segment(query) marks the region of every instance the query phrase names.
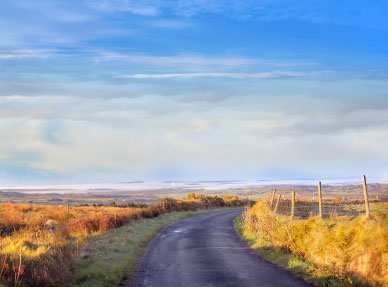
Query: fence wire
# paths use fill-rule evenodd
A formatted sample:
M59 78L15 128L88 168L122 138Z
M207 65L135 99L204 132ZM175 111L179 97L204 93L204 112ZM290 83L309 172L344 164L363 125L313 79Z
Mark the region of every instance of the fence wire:
M352 203L342 202L322 202L322 216L325 217L348 216L356 217L364 214L365 212L361 203L356 202ZM296 200L294 206L294 217L305 218L312 216L319 216L319 203L316 201L302 201ZM288 199L281 199L278 203L276 210L277 213L282 215L291 216L292 208L292 201ZM272 208L274 211L276 204L276 200L274 200Z

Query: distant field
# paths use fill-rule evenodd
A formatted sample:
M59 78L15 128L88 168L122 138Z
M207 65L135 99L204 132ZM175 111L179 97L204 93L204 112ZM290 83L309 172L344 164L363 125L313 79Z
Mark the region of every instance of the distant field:
M317 187L312 185L264 185L262 186L251 186L238 188L216 189L187 188L175 187L161 189L139 190L115 190L105 189L99 190L96 188L87 192L79 193L71 191L60 193L53 190L36 190L33 192L27 189L23 190L6 189L0 190L0 202L23 204L54 205L64 205L68 204L74 206L87 204L91 205L96 204L102 204L106 205L114 201L118 204L124 204L129 202L138 203L154 203L159 201L166 196L177 198L182 198L193 192L208 195L228 195L244 197L254 200L268 196L271 190L276 188L278 193L282 194L286 197L290 197L291 191L295 189L298 199L312 199L314 192L316 196ZM361 184L357 185L348 185L338 186L322 185L323 199L332 199L337 197L341 200L352 200L363 198L362 188ZM383 200L388 200L388 184L368 184L369 198L375 199L377 195Z

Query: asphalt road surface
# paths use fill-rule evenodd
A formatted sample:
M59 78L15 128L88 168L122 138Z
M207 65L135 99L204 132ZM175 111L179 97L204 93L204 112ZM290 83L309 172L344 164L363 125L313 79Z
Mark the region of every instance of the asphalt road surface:
M311 286L288 272L260 258L236 234L233 227L233 219L241 213L241 209L231 211L219 211L196 216L179 221L162 230L150 243L140 264L134 286L176 287L209 286L291 286Z

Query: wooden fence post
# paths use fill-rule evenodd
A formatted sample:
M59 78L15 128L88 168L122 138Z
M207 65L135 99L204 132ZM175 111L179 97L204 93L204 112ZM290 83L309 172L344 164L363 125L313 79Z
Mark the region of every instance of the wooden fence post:
M67 203L67 213L69 213L70 209L69 203Z
M366 177L364 174L363 179L363 183L364 195L365 205L366 213L366 217L368 217L369 219L370 215L369 202L367 188Z
M273 203L275 198L276 190L275 188L272 194L270 203L270 207L272 210Z
M292 191L292 199L291 214L291 219L295 218L294 217L295 209L295 191Z
M322 218L322 196L321 187L321 183L319 180L318 185L318 193L319 209L319 217Z
M278 212L277 211L278 205L282 195L280 193L278 196L274 210L274 213Z

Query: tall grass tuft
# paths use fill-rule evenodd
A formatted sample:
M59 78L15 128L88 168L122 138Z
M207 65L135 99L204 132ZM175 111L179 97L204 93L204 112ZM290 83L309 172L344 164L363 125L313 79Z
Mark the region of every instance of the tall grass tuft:
M260 200L249 210L244 213L242 221L242 230L247 237L254 238L259 246L283 250L298 258L312 263L308 271L316 277L335 277L345 285L354 286L388 286L388 218L386 214L375 209L372 220L364 217L350 218L343 218L339 217L328 220L323 220L316 217L311 217L306 220L292 220L288 217L275 214L269 208L265 200ZM381 211L388 206L381 203Z
M0 285L17 286L65 286L71 273L72 259L78 255L80 245L88 236L121 226L131 220L154 217L158 215L161 207L143 208L86 207L72 207L68 213L66 206L48 206L5 204L0 204Z

